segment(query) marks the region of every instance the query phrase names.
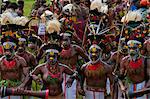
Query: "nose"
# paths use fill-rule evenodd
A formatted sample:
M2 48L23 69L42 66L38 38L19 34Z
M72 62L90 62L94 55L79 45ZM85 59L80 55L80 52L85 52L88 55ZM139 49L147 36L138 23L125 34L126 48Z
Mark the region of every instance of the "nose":
M96 53L92 53L92 56L96 56Z
M54 58L52 57L48 58L51 60L54 60Z

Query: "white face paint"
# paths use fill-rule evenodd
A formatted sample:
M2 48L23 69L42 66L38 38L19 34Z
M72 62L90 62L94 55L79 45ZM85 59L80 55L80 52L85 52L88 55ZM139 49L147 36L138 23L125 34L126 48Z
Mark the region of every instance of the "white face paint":
M99 46L95 44L91 46L89 50L89 58L92 64L93 64L97 63L100 59L100 50L101 50Z

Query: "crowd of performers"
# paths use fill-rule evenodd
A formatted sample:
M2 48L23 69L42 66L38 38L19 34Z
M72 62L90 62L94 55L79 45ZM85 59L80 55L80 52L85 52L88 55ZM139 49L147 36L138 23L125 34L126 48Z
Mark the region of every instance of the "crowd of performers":
M150 4L149 0L51 0L46 2L46 0L35 0L29 16L24 16L24 0L19 0L15 3L8 0L2 0L0 19L1 24L0 37L1 42L0 49L0 95L2 99L34 99L35 97L49 99L150 99L149 93L150 91L150 25Z

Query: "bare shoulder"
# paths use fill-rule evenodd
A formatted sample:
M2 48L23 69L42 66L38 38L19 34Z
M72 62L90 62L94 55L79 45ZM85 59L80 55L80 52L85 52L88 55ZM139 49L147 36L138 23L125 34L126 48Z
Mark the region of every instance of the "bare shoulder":
M83 70L90 64L92 63L90 61L82 65L81 70Z
M114 51L116 52L112 52L111 56L114 57L116 57L118 52L119 51Z
M105 69L112 70L113 68L113 66L108 64L105 62L101 60L101 62L103 65Z
M26 62L24 58L16 54L15 53L15 57L13 57L19 61L25 61Z
M128 56L125 56L124 59L123 57L121 61L124 62L129 60L130 58L129 54Z

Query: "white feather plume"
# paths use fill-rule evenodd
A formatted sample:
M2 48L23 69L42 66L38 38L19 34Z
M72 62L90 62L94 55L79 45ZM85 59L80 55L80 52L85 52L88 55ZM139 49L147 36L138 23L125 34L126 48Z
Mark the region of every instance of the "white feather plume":
M138 10L134 11L129 11L121 20L121 22L127 22L127 23L131 21L136 21L134 22L141 21L142 20L142 16Z
M9 24L13 24L13 19L15 18L13 14L12 15L11 10L6 10L5 12L1 14L1 24L4 25L8 24L9 22Z
M47 23L46 29L48 33L52 33L55 32L59 33L60 31L60 27L61 25L59 21L55 19L51 20L50 19Z
M92 2L90 6L90 10L98 9L98 12L107 13L108 11L108 5L106 3L102 3L102 1L100 0L96 0L92 1Z
M13 23L18 25L25 26L26 24L29 20L27 17L23 16L19 17L19 16L15 18L14 17Z
M63 13L71 14L73 10L74 5L72 4L68 4L64 6L62 12L63 10Z

